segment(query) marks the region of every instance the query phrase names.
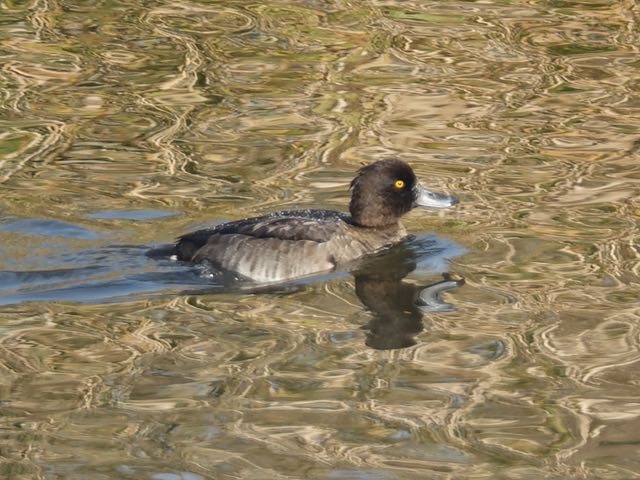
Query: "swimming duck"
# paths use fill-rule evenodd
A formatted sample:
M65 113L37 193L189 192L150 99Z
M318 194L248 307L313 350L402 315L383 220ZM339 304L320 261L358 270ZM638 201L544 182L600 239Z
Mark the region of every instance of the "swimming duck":
M447 208L459 202L455 197L430 191L421 186L410 166L399 159L386 159L375 162L360 169L349 186L352 191L348 214L329 210L293 210L281 211L262 216L225 223L181 236L175 244L174 253L178 260L200 263L208 262L216 267L231 271L257 282L278 282L308 275L346 267L364 256L376 253L403 240L407 234L399 219L414 207Z

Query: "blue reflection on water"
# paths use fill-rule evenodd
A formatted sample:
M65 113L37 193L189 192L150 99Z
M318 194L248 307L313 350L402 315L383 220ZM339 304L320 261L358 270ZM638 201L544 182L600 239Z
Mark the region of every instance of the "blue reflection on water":
M105 245L78 251L77 240L100 240L102 235L85 227L55 220L0 218L0 232L12 232L19 242L22 235L46 237L40 242L47 247L44 254L31 256L28 261L35 267L26 271L19 268L6 269L8 265L19 266L19 259L4 262L5 270L0 272L0 304L4 305L33 301L64 301L94 303L135 300L140 297L186 293L194 294L227 291L284 291L349 275L349 272L331 272L295 280L275 286L262 286L249 283L228 272L217 271L209 267L174 261L167 257L158 259L147 256L149 247L144 245ZM412 271L419 275L447 272L449 259L464 254L464 248L451 240L436 235L428 234L413 237L404 243L401 251L396 250L398 262L407 261L407 273ZM105 218L127 218L131 212L116 214L100 212L96 214ZM0 258L4 256L4 249L0 245Z

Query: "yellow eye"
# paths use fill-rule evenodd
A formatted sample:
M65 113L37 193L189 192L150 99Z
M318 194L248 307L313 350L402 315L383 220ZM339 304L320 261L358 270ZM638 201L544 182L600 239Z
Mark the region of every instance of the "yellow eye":
M394 182L394 186L396 189L400 189L404 188L405 184L405 183L403 180L399 179Z

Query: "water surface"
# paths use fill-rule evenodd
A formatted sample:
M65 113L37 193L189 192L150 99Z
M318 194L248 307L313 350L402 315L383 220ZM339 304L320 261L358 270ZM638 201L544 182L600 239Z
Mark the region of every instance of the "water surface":
M0 404L2 417L0 476L22 479L232 479L237 478L308 479L619 479L640 477L639 278L639 6L631 0L540 1L198 2L85 2L53 0L0 3ZM444 213L411 212L404 224L417 237L386 263L360 273L341 272L267 291L226 289L194 267L146 257L145 252L187 231L216 222L290 208L346 208L352 173L363 163L394 155L410 162L427 185L459 194L462 204ZM423 287L443 281L442 272L467 283L440 296L455 308L428 312L409 302Z

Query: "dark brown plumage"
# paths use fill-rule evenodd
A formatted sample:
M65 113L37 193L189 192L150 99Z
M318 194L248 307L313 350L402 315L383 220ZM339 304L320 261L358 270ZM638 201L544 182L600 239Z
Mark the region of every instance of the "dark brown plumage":
M352 194L350 205L351 216L339 212L324 210L283 211L264 216L225 223L215 227L186 234L178 239L174 252L180 261L206 262L260 282L281 281L345 266L364 256L399 242L406 236L406 232L399 222L401 216L419 204L419 200L428 194L447 207L457 202L455 198L426 191L419 186L412 169L405 163L395 158L376 162L360 169L351 184Z

